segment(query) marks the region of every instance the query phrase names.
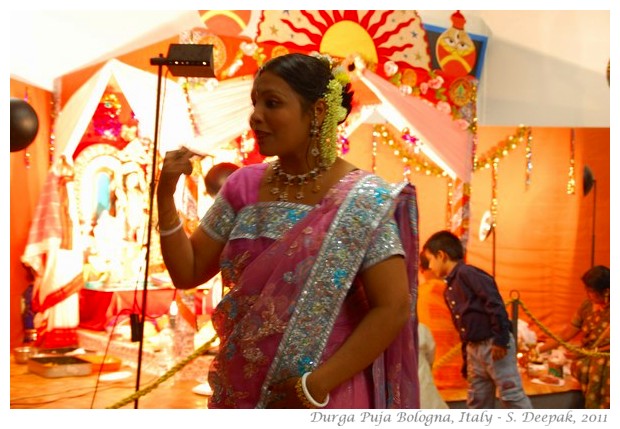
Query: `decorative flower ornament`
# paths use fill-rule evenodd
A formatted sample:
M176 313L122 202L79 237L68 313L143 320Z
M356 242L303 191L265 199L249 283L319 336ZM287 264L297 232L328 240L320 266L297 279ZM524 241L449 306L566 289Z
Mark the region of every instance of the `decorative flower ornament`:
M350 81L347 73L342 67L337 67L332 70L332 78L329 82L325 93L323 97L327 105L325 117L321 126L320 139L320 149L323 167L327 168L335 162L337 155L337 151L338 141L337 136L338 124L346 118L347 113L347 109L342 106L343 96L343 89Z
M386 75L386 76L390 77L396 74L397 73L399 68L397 64L393 61L387 61L384 65L384 71Z
M399 87L399 91L404 95L411 95L413 91L412 87L408 85L400 85Z
M330 70L332 69L333 61L332 57L328 54L324 54L316 51L312 51L309 55L321 60L329 66Z
M257 50L258 48L257 44L253 42L250 42L242 41L239 46L244 55L249 56L253 56Z

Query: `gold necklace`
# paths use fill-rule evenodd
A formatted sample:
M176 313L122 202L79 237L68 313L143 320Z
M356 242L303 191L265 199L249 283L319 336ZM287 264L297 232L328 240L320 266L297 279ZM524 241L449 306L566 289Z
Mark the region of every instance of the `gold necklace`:
M318 166L306 173L298 175L292 175L285 172L281 167L280 162L276 160L272 164L273 174L266 181L270 184L275 182L274 186L271 188L270 193L277 196L277 201L288 201L288 191L291 186L297 186L297 191L294 196L298 200L302 200L305 195L302 188L311 181L313 182L312 192L317 193L316 192L320 191L320 184L319 180L322 176L322 173L328 169L322 166ZM280 187L281 182L284 187L282 190Z

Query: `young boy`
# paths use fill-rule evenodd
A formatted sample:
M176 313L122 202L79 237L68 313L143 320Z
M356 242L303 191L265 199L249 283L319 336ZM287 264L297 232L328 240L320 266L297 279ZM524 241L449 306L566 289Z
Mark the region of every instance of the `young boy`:
M461 357L453 352L454 347L460 343L460 338L452 323L450 310L446 306L443 295L445 284L443 277L437 277L430 269L428 260L422 251L419 258L419 269L420 279L418 289L417 311L419 324L425 324L430 330L436 343L436 355L439 361L437 366L433 366L433 378L438 389L450 389L461 388L463 384L461 373L462 361Z
M464 263L464 251L460 238L448 231L439 231L432 235L425 243L422 250L429 262L429 267L435 275L445 279L446 285L444 297L452 316L453 323L459 334L462 344L463 366L462 373L467 379L469 385L467 401L468 408L495 408L495 389L499 390L499 398L504 408L533 408L530 400L524 392L516 361L515 342L511 332L511 326L502 297L492 276L473 266Z

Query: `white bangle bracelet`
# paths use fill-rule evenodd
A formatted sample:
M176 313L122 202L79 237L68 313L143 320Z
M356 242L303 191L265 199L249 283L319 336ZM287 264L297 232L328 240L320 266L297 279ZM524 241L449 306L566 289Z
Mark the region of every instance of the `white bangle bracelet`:
M160 237L168 236L173 234L180 230L183 226L182 222L179 219L179 224L175 227L171 229L165 230L161 230L159 231Z
M312 405L318 408L324 408L328 403L330 398L328 393L327 395L324 402L322 403L317 402L311 395L307 388L306 384L306 380L307 378L310 374L310 372L307 372L302 375L301 380L301 384L303 392L305 396Z

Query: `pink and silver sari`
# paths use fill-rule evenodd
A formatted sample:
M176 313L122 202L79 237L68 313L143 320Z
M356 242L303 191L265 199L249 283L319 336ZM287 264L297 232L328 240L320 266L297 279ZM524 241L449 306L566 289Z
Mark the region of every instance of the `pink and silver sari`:
M221 258L221 271L224 285L230 289L214 311L213 322L220 339L220 346L209 372L209 382L214 392L209 408L264 408L270 402L268 387L285 379L311 371L328 358L341 346L369 309L358 274L368 267L392 255L404 255L407 263L412 301L411 318L391 345L366 369L330 392L329 408L419 408L419 402L416 301L417 297L418 241L416 196L414 187L406 184L391 185L376 176L359 170L349 173L315 206L284 202L258 202L258 186L267 164L257 164L239 170L229 177L213 205L201 221L202 229L214 238L226 242Z

